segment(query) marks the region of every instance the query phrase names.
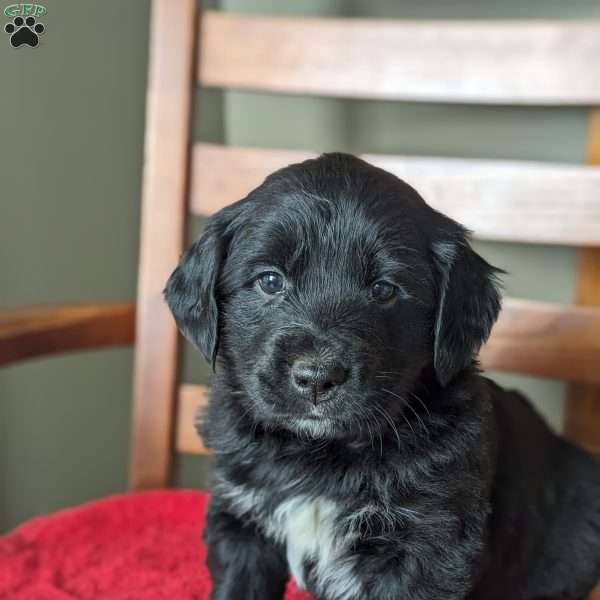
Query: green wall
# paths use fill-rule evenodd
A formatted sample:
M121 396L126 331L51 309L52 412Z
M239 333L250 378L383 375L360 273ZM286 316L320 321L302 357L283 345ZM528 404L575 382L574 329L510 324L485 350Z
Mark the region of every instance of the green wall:
M149 10L149 1L46 0L46 31L38 48L11 48L2 28L0 35L0 306L56 302L131 299L135 297ZM33 361L22 365L0 369L0 530L10 527L30 516L125 489L132 359L131 350L109 350Z
M134 298L135 291L149 8L149 0L47 0L46 33L39 48L11 49L6 38L0 40L0 306L50 302ZM197 105L195 136L207 140L260 146L477 157L579 162L583 161L587 112L582 109L541 109L410 104L281 97L246 93L209 91ZM0 532L31 516L126 489L132 354L130 350L110 350L46 359L0 370ZM600 16L597 0L533 0L523 1L461 0L297 0L222 0L224 9L251 12L418 18L568 18ZM569 302L573 294L575 253L569 249L518 245L478 244L488 259L511 272L506 282L507 294ZM564 386L555 382L512 377L511 381L532 394L553 424L559 427ZM176 485L200 485L205 479L207 464L200 459L187 458L176 461ZM185 347L183 373L187 381L204 381L208 373L200 359Z

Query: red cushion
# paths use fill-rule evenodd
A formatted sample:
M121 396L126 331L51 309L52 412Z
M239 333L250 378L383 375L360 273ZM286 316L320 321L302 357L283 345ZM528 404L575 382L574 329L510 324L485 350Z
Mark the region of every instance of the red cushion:
M205 550L200 541L208 495L200 492L169 490L113 497L28 522L10 534L0 538L0 598L15 600L96 600L103 598L114 600L208 600L210 588L209 574L204 564ZM285 600L311 600L308 596L297 591L291 582Z
M209 574L204 564L205 551L200 539L208 496L202 492L172 490L118 496L33 520L0 539L0 599L21 600L100 600L208 600L210 588ZM298 591L290 581L285 600L310 600L309 596Z

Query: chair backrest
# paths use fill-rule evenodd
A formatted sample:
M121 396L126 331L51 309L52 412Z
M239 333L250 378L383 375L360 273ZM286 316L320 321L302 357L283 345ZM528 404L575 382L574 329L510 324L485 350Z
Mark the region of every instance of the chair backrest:
M184 225L188 214L208 215L244 195L274 169L309 156L301 152L223 146L190 141L192 98L197 82L202 86L338 97L496 104L600 106L600 73L595 62L600 53L600 21L412 22L386 20L261 17L207 11L198 16L195 0L180 0L174 12L172 0L154 0L152 16L136 344L131 479L133 489L167 485L172 451L205 453L192 428L193 413L207 391L200 386L177 385L177 330L161 296L164 284L184 248ZM409 180L433 206L465 224L481 239L580 246L578 302L583 305L600 305L600 170L589 166L371 155L365 158ZM573 381L567 412L568 432L600 454L600 310L509 299L482 357L485 367ZM600 163L600 109L591 111L589 163Z

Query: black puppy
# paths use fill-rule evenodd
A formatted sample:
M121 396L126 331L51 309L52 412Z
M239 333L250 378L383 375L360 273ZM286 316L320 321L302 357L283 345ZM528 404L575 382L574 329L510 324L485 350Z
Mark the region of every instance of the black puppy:
M600 468L589 456L553 434L520 394L503 390L479 374L474 357L488 336L501 306L495 270L471 249L465 228L429 207L414 189L394 176L347 154L330 154L276 171L246 198L220 211L208 223L202 236L184 256L167 284L166 297L181 330L216 368L210 403L200 428L214 454L214 481L206 531L208 562L214 583L213 600L281 600L289 573L318 600L582 600L600 577Z

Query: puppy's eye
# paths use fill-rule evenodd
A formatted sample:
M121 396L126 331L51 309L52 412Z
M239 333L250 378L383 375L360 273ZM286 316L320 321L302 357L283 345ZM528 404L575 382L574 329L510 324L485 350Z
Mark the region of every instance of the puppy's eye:
M399 290L397 286L385 281L377 281L372 285L371 290L371 295L374 300L378 302L387 302L391 300L397 296Z
M264 293L271 294L271 295L279 293L283 291L285 287L285 281L283 276L279 273L270 271L261 274L257 279L258 284Z

